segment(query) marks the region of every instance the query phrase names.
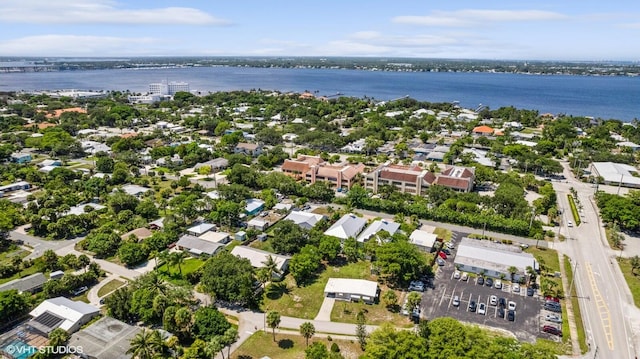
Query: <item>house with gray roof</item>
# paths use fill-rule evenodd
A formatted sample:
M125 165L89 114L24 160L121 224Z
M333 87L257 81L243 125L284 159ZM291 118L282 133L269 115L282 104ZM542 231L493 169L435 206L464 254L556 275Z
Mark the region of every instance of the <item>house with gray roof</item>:
M264 264L270 255L277 264L277 269L281 272L278 274L274 273L273 277L281 278L287 270L291 257L289 256L277 254L254 248L240 245L233 248L230 254L249 260L254 268L261 268L265 266Z
M332 226L323 233L326 235L333 236L345 240L351 237L356 238L366 225L366 220L357 216L353 214L346 214L332 225Z
M369 240L379 232L385 230L391 235L395 234L400 228L400 224L386 219L381 220L377 220L371 223L357 238L357 242L363 243Z
M176 244L176 249L183 250L194 256L199 256L203 255L211 256L217 253L222 250L226 246L222 243L215 242L202 239L188 234L180 237Z
M20 293L34 293L40 291L45 283L47 282L47 278L41 273L36 273L26 277L13 280L0 285L0 292L5 291L12 290L16 290Z

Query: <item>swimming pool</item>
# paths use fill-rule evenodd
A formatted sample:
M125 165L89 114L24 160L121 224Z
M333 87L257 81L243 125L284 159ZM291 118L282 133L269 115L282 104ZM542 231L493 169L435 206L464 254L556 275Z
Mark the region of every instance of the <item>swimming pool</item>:
M5 345L1 349L2 351L8 354L15 359L25 359L36 353L38 349L34 347L29 345L26 343L19 340L15 340Z

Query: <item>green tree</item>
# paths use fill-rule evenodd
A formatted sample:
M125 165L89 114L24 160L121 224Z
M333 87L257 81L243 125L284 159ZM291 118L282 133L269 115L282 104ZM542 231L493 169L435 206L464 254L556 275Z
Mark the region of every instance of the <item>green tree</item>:
M422 297L419 292L409 292L407 296L407 305L410 310L412 310L420 305Z
M635 269L636 271L639 267L640 269L640 258L637 254L630 259L631 270L632 274L636 275L635 274Z
M266 317L267 326L271 328L272 330L273 336L273 340L275 343L275 329L280 326L281 318L279 312L275 311L269 311Z
M286 254L293 254L299 252L302 247L307 243L309 235L308 231L300 227L291 221L282 221L274 228L273 233L272 247L277 253Z
M207 341L214 337L223 335L231 326L231 325L223 314L214 307L200 307L195 313L192 333L195 338Z
M321 342L315 342L308 346L305 350L305 359L329 359L329 352L325 344Z
M342 252L348 261L353 262L357 261L360 257L360 253L356 239L352 237L350 237L344 241L342 249Z
M307 244L300 252L293 255L289 263L289 271L295 280L297 285L301 286L311 281L320 264L321 257L316 247Z
M254 278L254 269L249 261L235 256L225 251L214 256L207 260L202 271L203 273L201 282L205 291L213 295L218 299L237 303L246 304L252 303L256 300L253 288Z
M396 283L406 282L412 279L418 278L427 268L427 264L425 256L414 246L405 240L400 240L396 241L391 241L383 244L377 248L376 253L375 265L379 268L381 276L387 280Z
M385 307L389 309L394 307L398 305L398 297L395 291L390 289L383 293L382 298Z
M271 255L268 255L266 260L262 262L268 273L272 276L281 274L281 272L279 268L278 269L279 265L275 258Z
M122 244L118 250L118 256L120 260L128 266L132 266L140 263L144 261L148 258L149 253L146 247L140 243L127 241Z
M48 345L52 347L60 347L66 345L68 341L70 338L70 334L65 330L61 328L57 328L50 332L49 334L49 343Z
M322 259L326 260L330 262L336 259L341 250L341 246L340 241L338 238L331 236L325 236L323 235L320 239L318 247L319 252L322 257Z
M305 338L307 348L309 345L309 340L315 333L315 329L314 325L310 322L305 322L300 326L299 331L300 329L300 334Z
M365 315L363 311L361 309L356 316L356 333L355 333L362 350L365 350L367 343L368 333L366 328L365 319Z
M160 333L156 330L151 330L144 328L133 337L130 342L130 347L127 351L127 354L131 354L134 358L141 359L152 359L157 357L162 351L163 342Z
M449 358L443 355L429 356L426 353L427 346L425 340L412 331L404 330L396 330L393 326L388 323L384 323L379 328L372 332L367 342L364 359L395 359L444 358ZM469 356L459 356L459 358L473 358Z
M222 338L222 342L227 348L227 358L230 358L230 354L231 346L238 341L239 337L239 335L238 330L234 327L230 327L223 333Z

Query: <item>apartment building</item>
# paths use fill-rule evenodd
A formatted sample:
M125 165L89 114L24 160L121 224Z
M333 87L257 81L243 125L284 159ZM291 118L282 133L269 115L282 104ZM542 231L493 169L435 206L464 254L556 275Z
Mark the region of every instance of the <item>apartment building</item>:
M468 192L472 190L475 177L475 168L455 166L448 166L443 172L436 174L417 166L408 166L386 163L381 165L371 172L365 175L365 188L375 193L378 193L380 187L386 185L395 187L399 192L420 195L424 195L429 186L435 184L444 186L457 191Z
M365 168L364 164L359 164L355 165L347 164L330 165L319 157L315 156L301 156L294 160L286 160L282 166L282 172L298 180L304 180L310 183L314 183L317 181L325 181L330 183L333 188L350 188L355 183L358 174L363 173Z

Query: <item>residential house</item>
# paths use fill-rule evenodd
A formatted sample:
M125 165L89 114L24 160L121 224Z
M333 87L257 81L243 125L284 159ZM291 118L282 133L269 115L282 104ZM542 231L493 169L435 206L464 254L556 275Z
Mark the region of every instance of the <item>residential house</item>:
M434 246L437 240L437 235L433 233L417 229L411 233L408 241L422 251L427 252L431 252L434 248Z
M20 164L29 163L32 159L32 158L31 154L27 153L17 152L19 153L15 153L11 154L11 161Z
M362 301L368 304L375 304L379 294L378 282L359 279L335 278L329 278L325 287L324 292L325 297L334 298L337 300L352 301Z
M225 232L207 231L198 237L198 238L209 241L217 243L225 244L229 242L231 240L230 235L229 233Z
M373 222L357 237L357 241L361 243L366 242L376 235L379 231L387 231L391 235L395 234L400 228L400 224L386 219L378 220Z
M143 227L135 229L123 234L120 238L123 240L127 240L133 236L138 240L142 240L147 238L151 236L152 232L148 229Z
M44 160L37 165L40 167L46 167L50 166L57 167L62 166L62 161L57 159L46 159L48 160Z
M314 227L316 223L327 217L322 215L308 212L298 211L292 211L288 216L283 219L288 220L293 222L299 226L303 228L308 230Z
M210 168L210 172L213 173L226 168L228 167L228 160L224 158L217 158L212 160L201 163L199 163L194 166L194 170L197 172L202 167L207 166Z
M208 256L212 256L222 250L225 246L224 244L206 240L187 234L180 237L175 246L178 250L182 250L187 252L193 256L198 257L204 255Z
M31 186L28 182L24 181L20 181L12 184L1 186L0 187L0 197L2 197L6 194L17 191L24 190L28 190L32 187Z
M262 231L266 230L270 225L270 223L262 218L256 217L247 222L247 228L251 228L256 229Z
M478 136L490 136L494 133L494 129L490 127L485 125L475 127L472 131L472 134Z
M245 213L248 215L255 215L261 212L264 208L265 202L259 199L251 198L253 199L250 199L246 200Z
M123 359L132 357L128 353L132 339L143 329L140 327L128 324L108 316L105 316L83 329L72 335L69 343L78 348L82 348L83 355L78 356L82 358L103 359Z
M262 152L262 146L258 144L252 143L242 143L242 142L237 144L234 150L234 153L239 154L243 154L255 157L259 156Z
M213 230L217 227L213 224L207 223L201 223L187 229L187 233L192 235L198 237L209 231Z
M362 218L358 217L353 214L346 214L337 221L328 229L323 233L326 235L332 236L345 240L351 237L356 238L366 225L366 220Z
M45 300L29 313L33 318L27 324L38 331L47 335L57 328L60 328L69 333L73 333L81 328L81 326L88 322L94 317L99 315L100 311L98 308L86 303L78 301L74 301L65 297L58 297Z
M148 225L151 230L156 230L163 229L164 227L164 217L157 219L149 223Z
M134 196L139 197L152 189L145 187L133 184L127 184L122 186L122 190L126 193ZM115 192L118 189L114 189Z
M281 278L287 270L291 257L285 255L281 255L269 252L246 246L239 245L233 248L230 254L249 260L251 264L254 268L263 268L269 257L273 258L277 265L277 268L280 273L273 273L274 278Z
M47 282L47 278L41 273L36 273L26 277L12 280L0 285L0 292L11 290L16 290L20 293L35 293L41 290L46 282Z

